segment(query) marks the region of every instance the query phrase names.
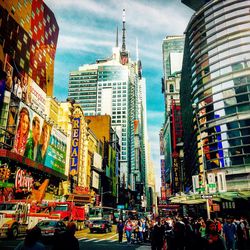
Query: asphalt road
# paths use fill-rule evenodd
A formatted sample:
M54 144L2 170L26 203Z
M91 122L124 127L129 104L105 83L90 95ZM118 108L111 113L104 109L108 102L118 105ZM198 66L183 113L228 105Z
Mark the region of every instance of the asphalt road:
M80 249L89 250L107 250L105 249L112 250L131 249L131 250L135 249L142 250L147 250L151 249L149 243L137 244L127 244L126 241L125 234L123 239L123 243L119 243L118 240L118 235L116 234L115 226L113 226L112 231L113 232L105 233L90 233L88 228L81 231L77 231L75 236L79 239ZM21 237L15 240L1 239L0 240L0 249L3 250L13 250L19 243L21 241L25 238ZM45 245L47 250L51 250L53 246L49 245Z

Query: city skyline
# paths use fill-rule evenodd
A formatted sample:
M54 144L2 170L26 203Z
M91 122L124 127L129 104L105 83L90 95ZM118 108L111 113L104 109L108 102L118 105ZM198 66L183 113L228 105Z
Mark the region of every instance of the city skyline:
M120 4L115 1L95 1L78 1L80 0L68 1L64 0L59 2L52 0L45 0L44 1L54 13L59 26L59 35L55 62L54 91L54 96L60 100L65 100L67 97L68 79L70 71L78 69L78 67L84 64L95 63L96 59L106 58L112 55L112 49L115 45L116 39L116 30L118 26L119 46L121 48L122 28L122 9L126 9L126 45L132 60L136 60L136 40L138 40L139 56L142 62L142 71L143 75L146 79L147 93L147 116L149 140L151 147L151 155L156 171L156 175L157 191L159 191L160 181L160 171L159 132L164 120L164 100L161 91L161 77L163 76L162 61L162 41L166 36L177 35L182 35L193 12L179 1L159 1L153 3L146 1L123 1Z

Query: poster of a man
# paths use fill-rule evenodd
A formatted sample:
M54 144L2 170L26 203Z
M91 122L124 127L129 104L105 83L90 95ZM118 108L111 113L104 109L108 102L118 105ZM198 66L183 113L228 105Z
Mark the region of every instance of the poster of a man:
M49 125L48 125L45 121L42 128L42 131L39 144L38 147L38 149L36 161L40 163L44 164L45 160L45 158L49 142L50 137L50 133L51 129Z
M19 114L19 121L16 134L14 143L12 151L19 154L23 156L25 151L27 140L29 135L30 125L30 115L29 111L26 107L22 107Z
M34 115L32 122L32 129L31 134L26 145L26 150L25 148L24 156L29 158L35 161L37 157L38 147L40 136L40 131L41 125L39 117L36 115Z

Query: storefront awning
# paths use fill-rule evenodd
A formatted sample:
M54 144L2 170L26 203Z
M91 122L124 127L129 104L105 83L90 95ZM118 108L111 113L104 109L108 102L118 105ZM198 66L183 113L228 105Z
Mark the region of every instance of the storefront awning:
M184 204L188 205L199 204L205 203L206 201L205 195L199 194L186 194L182 193L181 195L179 194L178 194L175 196L169 198L171 204ZM213 201L217 201L219 202L223 200L233 201L235 199L239 199L239 198L243 199L247 199L250 198L250 190L246 190L244 191L230 191L222 193L209 194L209 195Z

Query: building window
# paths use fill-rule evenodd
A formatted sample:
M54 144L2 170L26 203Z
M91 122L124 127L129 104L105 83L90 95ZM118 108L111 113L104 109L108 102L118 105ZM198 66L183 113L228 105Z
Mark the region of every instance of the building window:
M170 93L174 92L174 86L175 85L171 84L169 86L169 91Z
M20 51L22 48L22 43L18 40L17 45L17 47Z
M24 61L21 57L20 61L20 65L23 69L24 67Z

